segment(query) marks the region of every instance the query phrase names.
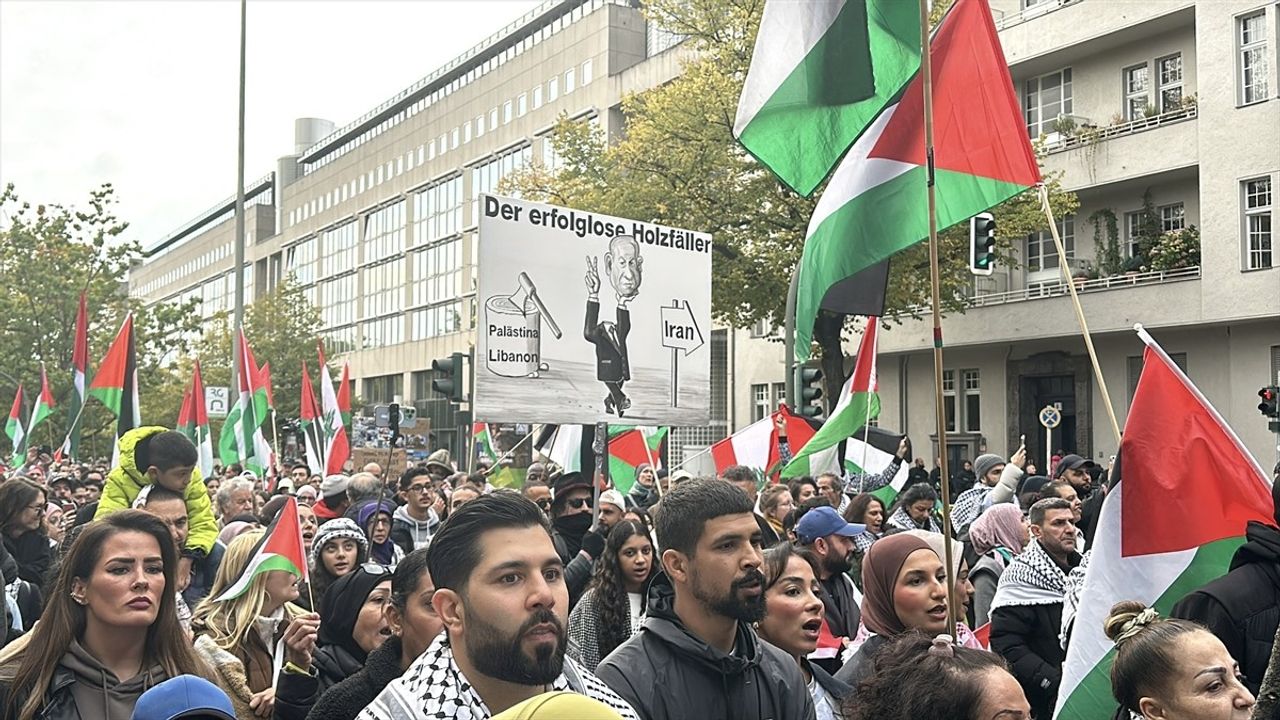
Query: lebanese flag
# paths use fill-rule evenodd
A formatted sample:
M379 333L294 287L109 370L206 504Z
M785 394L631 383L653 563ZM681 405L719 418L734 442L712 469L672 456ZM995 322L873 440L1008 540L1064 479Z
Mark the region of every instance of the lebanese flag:
M13 456L11 464L15 467L22 466L26 449L26 433L21 418L24 398L22 385L19 383L6 425L6 433L12 442Z
M81 410L86 399L86 381L89 359L88 336L88 322L86 296L82 291L79 299L72 359L73 381L74 390L68 404L68 414L72 423L62 446L59 451L60 455L78 460L80 456L78 452L82 425Z
M321 429L324 439L323 451L325 474L340 474L350 455L350 447L346 429L341 412L339 396L335 394L327 363L325 359L322 342L318 342L318 352L320 372L321 412ZM344 380L343 391L348 387ZM347 368L344 364L344 379Z
M804 419L791 413L784 404L778 411L750 425L727 438L712 445L711 452L718 474L733 465L745 465L766 474L775 469L781 461L779 442L775 421L779 418L784 419L789 447L793 453L801 450L815 434L814 428ZM840 462L833 451L830 458L830 468L838 472ZM824 458L815 458L815 465Z
M879 318L868 317L856 356L854 371L843 386L838 400L830 415L810 441L798 452L782 471L782 477L797 477L816 474L812 466L816 464L825 469L829 466L837 445L851 436L880 413L876 360Z
M319 421L320 417L315 398L311 379L305 361L302 364L302 386L301 390L300 419L305 442L305 453L309 471L313 475L325 475L325 469L322 433Z
M624 494L629 493L635 482L636 468L643 464L654 466L655 473L660 462L661 446L667 436L668 427L628 427L610 426L610 437L608 445L609 469L609 476L614 487Z
M1067 655L1055 718L1077 720L1111 717L1117 706L1111 692L1109 673L1114 645L1102 634L1103 623L1112 605L1121 600L1138 600L1168 617L1174 604L1190 592L1226 573L1233 555L1243 542L1248 521L1273 523L1273 504L1267 475L1226 422L1187 377L1143 329L1138 334L1146 345L1143 367L1125 425L1116 472L1123 466L1123 480L1114 484L1104 502Z
M185 390L176 429L184 435L196 446L198 453L197 467L204 479L212 476L214 463L212 440L205 402L205 393L199 361L194 362L193 376L190 387Z
M296 498L287 495L286 501L280 512L267 528L262 539L256 545L245 568L237 580L212 601L219 602L236 598L249 589L255 576L272 571L286 571L306 581L309 577Z
M799 270L795 349L799 360L809 357L814 322L824 297L832 286L928 237L927 182L923 119L923 77L918 72L897 102L886 107L849 150L830 179L810 221ZM936 224L938 231L960 223L1036 185L1042 179L986 0L958 0L938 27L931 42L935 146Z

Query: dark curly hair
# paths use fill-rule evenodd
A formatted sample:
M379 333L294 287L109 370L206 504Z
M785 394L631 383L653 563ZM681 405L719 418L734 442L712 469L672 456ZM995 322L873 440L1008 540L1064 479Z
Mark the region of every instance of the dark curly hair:
M627 625L630 609L628 595L617 555L632 536L641 535L653 546L652 539L646 527L634 521L621 521L611 529L607 538L605 553L595 564L590 588L594 590L598 615L597 619L599 657L604 658L626 639L621 629ZM650 579L655 571L657 561L656 554L650 564Z

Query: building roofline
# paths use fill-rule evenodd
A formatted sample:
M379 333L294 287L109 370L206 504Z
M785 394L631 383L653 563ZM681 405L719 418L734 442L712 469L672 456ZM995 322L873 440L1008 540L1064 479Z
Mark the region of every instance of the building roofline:
M236 197L232 195L197 216L143 251L144 257L150 258L190 237L206 227L219 216L234 209ZM273 187L275 182L275 172L271 172L245 185L245 199L247 204L250 199Z

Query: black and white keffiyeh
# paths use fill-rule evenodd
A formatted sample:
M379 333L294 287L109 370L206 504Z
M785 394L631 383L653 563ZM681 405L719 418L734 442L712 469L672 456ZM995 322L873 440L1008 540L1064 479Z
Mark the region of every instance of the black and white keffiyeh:
M428 649L398 678L390 683L358 716L359 720L487 720L493 715L454 661L447 634L441 633ZM565 657L563 671L546 690L575 692L603 703L628 720L640 720L634 709L600 680L580 667L570 657Z
M941 534L943 531L931 513L927 519L927 521L923 527L916 523L911 517L905 507L899 507L889 518L886 524L896 532L910 530L926 530Z
M1032 539L1021 554L1012 560L1001 575L990 609L992 611L1002 607L1040 605L1063 603L1066 590L1066 574L1048 554L1036 539Z
M980 484L963 492L956 498L951 511L952 526L958 530L964 529L977 519L981 514L987 497L993 488L984 485Z

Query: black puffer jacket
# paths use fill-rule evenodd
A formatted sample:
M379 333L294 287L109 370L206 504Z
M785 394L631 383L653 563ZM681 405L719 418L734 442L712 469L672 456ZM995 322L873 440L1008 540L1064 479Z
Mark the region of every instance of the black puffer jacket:
M361 670L364 666L363 662L346 649L338 645L326 645L319 648L313 657L313 662L319 683L319 695L325 694L328 690Z
M1227 574L1190 593L1173 607L1172 616L1192 620L1204 625L1219 638L1240 666L1251 692L1257 694L1272 652L1272 645L1280 619L1280 529L1258 522L1249 522L1246 531L1246 543L1236 551Z
M1062 676L1062 665L1066 654L1059 641L1063 603L1001 607L991 612L991 650L1004 657L1011 667L1013 674L1020 684L1036 718L1052 717Z
M796 661L775 647L759 639L749 625L739 622L734 654L728 656L687 631L674 610L674 590L665 574L654 577L649 590L647 616L638 632L606 658L597 668L596 675L635 708L644 720L672 720L688 718L696 707L696 716L708 718L814 720L814 703Z
M391 637L370 653L362 669L326 690L308 713L308 720L331 720L335 718L354 718L393 680L401 676L403 671L400 665L403 641L398 637Z

